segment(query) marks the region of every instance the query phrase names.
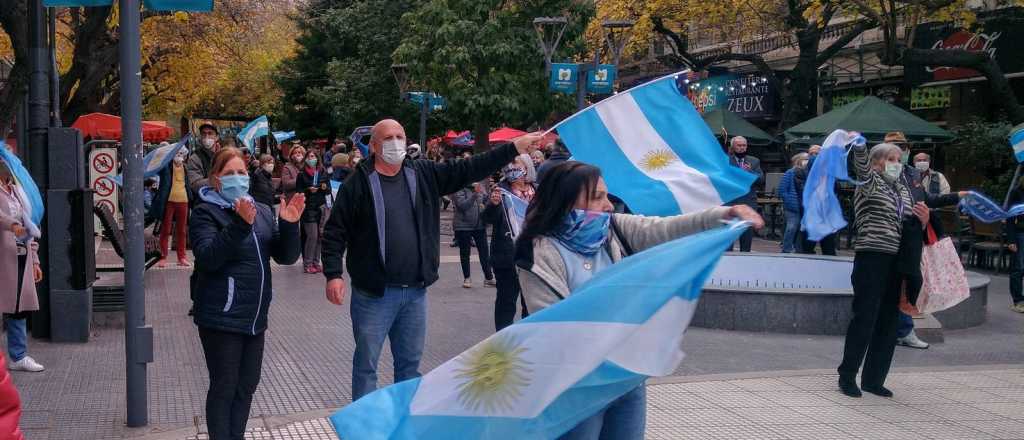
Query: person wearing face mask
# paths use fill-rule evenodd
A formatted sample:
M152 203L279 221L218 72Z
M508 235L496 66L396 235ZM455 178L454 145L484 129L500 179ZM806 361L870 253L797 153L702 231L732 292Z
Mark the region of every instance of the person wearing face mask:
M851 397L860 397L863 390L884 397L892 397L892 392L883 386L890 368L896 342L901 284L901 240L908 220L912 218L926 224L930 216L925 202L915 202L903 174L902 153L900 146L889 143L877 144L868 152L864 138L858 137L852 149L857 180L865 183L857 185L854 196L855 226L856 231L854 264L851 279L854 291L853 314L845 338L842 362L838 367L840 392ZM860 388L856 382L858 372L862 373Z
M502 178L490 193L488 202L483 214L485 222L492 224L491 255L492 266L496 281L496 296L494 310L495 329L498 331L512 324L515 319L517 302L521 302L521 316L525 319L529 314L520 294L520 287L514 263L514 245L502 197L503 190L527 204L533 199L536 192L536 185L526 180L527 174L518 159L504 169Z
M922 184L928 194L933 196L937 196L947 194L951 192L951 188L944 174L931 168L930 156L926 153L921 152L914 156L914 167L922 175Z
M914 217L904 219L903 231L900 244L898 271L909 302L915 303L923 283L923 277L921 271L921 257L926 238L927 227L931 227L939 239L945 234L937 216L929 216L928 222ZM931 209L957 205L966 192L935 194L931 193L923 182L924 175L921 169L906 162L910 154L908 145L904 143L901 147L901 159L904 163L900 180L910 189L911 198L914 203L921 202ZM896 339L898 345L919 349L927 349L930 345L918 338L914 330L913 317L900 311ZM902 140L902 134L897 132L892 136Z
M523 230L516 242L515 259L528 311L533 314L570 296L584 283L627 256L686 235L694 234L720 226L722 220L738 219L750 221L755 228L763 227L763 220L752 208L742 204L729 207L718 207L673 217L649 217L626 214L613 214L605 183L598 168L579 162L569 161L551 168L527 209ZM636 440L643 439L645 430L646 398L645 387L641 385L625 394L560 437L564 440L595 440L599 439ZM623 292L632 295L642 295L644 292Z
M756 180L752 184L748 193L726 204L729 206L742 204L756 210L757 208L757 189L763 187L764 181L764 174L761 168L759 159L747 153L748 144L746 138L739 136L735 136L729 140L729 152L730 164L740 168L756 176ZM753 229L748 228L741 236L738 241L741 252L750 252L754 233Z
M15 371L40 372L45 368L27 354L27 320L30 313L39 309L36 284L42 280L43 274L38 258L38 239L42 236L39 227L33 222L31 202L6 161L0 157L0 311L7 336L8 369ZM0 148L5 148L1 143Z
M805 153L798 153L791 158L791 168L785 172L780 180L777 191L779 196L782 200L783 210L785 218L785 228L781 245L783 253L793 253L796 249L802 214L802 202L799 197L796 185L796 174L807 168L809 155Z
M251 175L251 183L249 192L255 201L270 206L276 205L279 202L275 196L276 190L273 179L273 172L275 168L275 162L272 156L268 154L262 154L259 159L257 166L252 168Z
M304 273L313 274L323 272L320 264L321 244L321 223L324 215L323 208L326 203L326 198L330 193L329 176L323 168L315 151L311 151L306 154L302 168L296 180L296 188L305 194L306 205L301 218L302 233Z
M289 160L286 162L281 170L280 181L280 190L286 199L290 199L299 190L296 183L301 171L305 167L304 162L306 155L306 149L294 142L289 152Z
M187 227L190 197L189 192L190 180L184 164L187 151L180 147L171 164L160 172L160 188L155 202L161 220L159 233L162 256L156 266L161 268L165 267L169 249L169 242L173 230L178 263L182 267L189 267L190 263L187 258L186 247Z
M205 357L210 383L205 406L206 421L211 440L241 439L245 431L253 395L260 381L265 333L268 323L269 306L273 298L271 259L282 265L292 265L299 257L298 223L305 201L302 193L287 201L282 201L277 221L270 207L249 197L249 176L240 152L233 148L224 148L215 155L211 170L210 185L199 190L200 199L192 213L189 225L189 236L195 256L192 284L194 307L194 322L197 326Z
M213 156L220 147L217 128L213 125L209 123L203 123L199 128L198 146L188 158L185 165L189 187L190 195L193 201L197 200L196 196L200 188L208 185L208 178L212 164Z
M331 303L341 305L346 295L346 283L342 276L346 268L351 279L350 312L356 346L353 358L352 399L356 400L377 388L377 365L385 338L390 339L396 382L418 377L426 332L426 289L437 281L440 255L440 198L485 178L513 160L516 155L531 152L542 138L537 134L524 135L508 145L500 146L470 158L439 163L423 160L406 160L406 137L404 128L396 121L388 119L377 123L372 129L370 145L373 154L359 163L341 188L325 228L322 253L326 280L325 296Z

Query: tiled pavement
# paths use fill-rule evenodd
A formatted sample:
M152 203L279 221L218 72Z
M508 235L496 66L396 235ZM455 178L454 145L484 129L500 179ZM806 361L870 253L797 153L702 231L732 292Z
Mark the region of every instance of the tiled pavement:
M186 269L149 270L146 275L147 320L154 328L156 349L155 362L149 365L149 428L129 429L124 426L124 336L121 328L94 328L89 344L57 344L31 339L29 352L48 367L46 373L14 373L14 378L25 403L22 424L30 439L99 439L135 437L202 426L203 402L208 381L195 327L185 314L189 306ZM260 421L340 407L349 402L350 364L354 347L347 307L330 306L323 297L323 277L302 274L300 266L274 267L275 299L271 314L262 379L251 414ZM831 369L838 363L842 338L823 336L780 335L690 328L683 347L689 355L675 375L697 375L806 369ZM456 250L443 245L441 280L430 289L427 345L422 367L426 372L492 333L493 289L462 289ZM1008 311L1006 279L997 277L990 292L989 323L973 329L946 332L946 342L926 351L899 349L894 364L898 367L929 367L1010 364L1024 365L1024 317ZM391 383L391 358L386 348L381 360L381 383ZM945 403L942 398L921 394L922 402ZM268 435L285 424L267 422ZM771 251L772 244L758 241L757 250ZM727 394L710 403L729 405ZM655 425L657 405L652 405L651 427ZM475 281L479 282L479 267L474 264ZM111 258L108 251L100 255L100 261Z
M899 372L890 376L888 383L895 393L894 399L887 399L868 394L857 400L838 394L835 374L798 372L774 372L735 375L731 379L705 376L668 378L651 381L648 388L647 440L875 440L924 439L947 440L1024 439L1024 368L986 369ZM257 419L249 423L261 425L250 430L246 438L285 440L312 439L338 439L326 418L318 417L273 426ZM183 432L177 437L166 435L154 436L151 440L178 439L207 439L203 434L187 436Z

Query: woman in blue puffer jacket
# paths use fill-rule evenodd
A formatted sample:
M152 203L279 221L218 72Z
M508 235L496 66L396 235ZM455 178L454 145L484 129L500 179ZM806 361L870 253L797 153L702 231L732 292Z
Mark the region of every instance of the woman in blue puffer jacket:
M807 167L808 154L802 152L793 156L791 168L785 172L781 179L777 190L778 196L782 199L785 218L785 227L782 245L782 253L791 253L797 250L800 225L802 213L802 202L796 184L796 174Z
M304 196L299 193L289 201L282 200L278 223L270 206L253 201L248 195L249 178L245 161L238 149L224 148L215 154L209 178L210 186L199 189L200 201L192 211L189 224L189 238L193 247L195 262L191 283L194 306L194 321L198 327L209 373L210 385L206 402L207 424L211 440L242 439L249 414L252 398L260 379L267 315L272 297L270 258L284 265L294 264L299 255L298 222L305 203Z

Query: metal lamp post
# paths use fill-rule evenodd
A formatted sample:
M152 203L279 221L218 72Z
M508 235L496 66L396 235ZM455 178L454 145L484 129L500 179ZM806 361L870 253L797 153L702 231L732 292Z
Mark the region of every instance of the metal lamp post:
M401 98L407 100L412 101L412 93L410 90L412 84L408 71L408 66L404 64L393 64L391 67L392 72L399 87ZM424 91L420 92L422 99L420 106L420 111L419 142L421 148L425 148L426 142L426 133L427 119L430 108L430 92Z

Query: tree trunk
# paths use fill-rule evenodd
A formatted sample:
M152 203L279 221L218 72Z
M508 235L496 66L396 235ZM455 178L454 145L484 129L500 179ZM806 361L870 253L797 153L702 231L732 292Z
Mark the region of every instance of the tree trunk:
M10 4L0 8L0 24L10 39L14 55L14 63L7 80L0 89L0 141L5 137L22 102L27 91L28 73L28 53L27 2L23 0L12 0Z
M962 50L941 50L905 48L902 53L902 60L905 72L916 67L953 67L970 68L976 70L984 75L989 83L992 95L1004 108L1008 117L1013 125L1024 123L1024 111L1008 81L997 62L985 52Z
M783 107L779 124L781 129L788 128L813 117L817 114L818 80L818 50L820 39L820 32L815 29L810 31L804 30L796 32L799 49L798 60L793 70L788 73L786 84L781 90Z

